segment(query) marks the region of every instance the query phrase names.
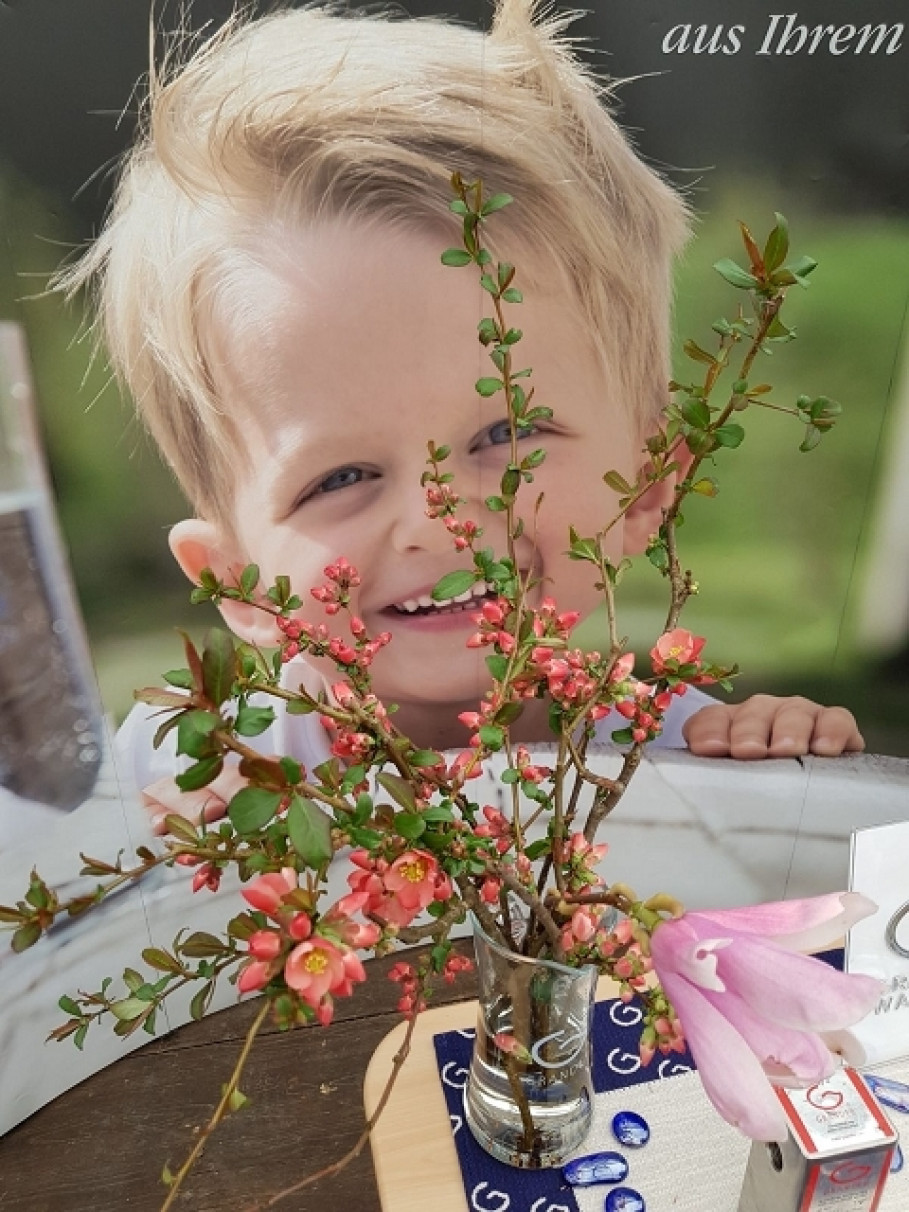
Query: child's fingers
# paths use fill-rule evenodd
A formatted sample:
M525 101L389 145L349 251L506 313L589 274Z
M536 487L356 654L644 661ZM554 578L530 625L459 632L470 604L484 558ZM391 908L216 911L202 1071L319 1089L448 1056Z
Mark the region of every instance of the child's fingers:
M218 776L206 787L195 791L185 792L180 789L173 778L165 777L145 787L141 793L142 804L151 815L153 833L161 837L165 832L165 817L171 813L176 813L195 823L202 821L209 823L219 819L225 815L228 803L241 788L247 785L247 780L240 775L235 764L226 766Z
M820 756L837 756L845 752L862 752L866 746L852 713L841 707L819 708L815 721L810 749L813 754Z
M731 720L731 712L728 705L719 704L702 709L685 721L682 732L689 749L694 754L707 757L724 757L729 755L729 735Z

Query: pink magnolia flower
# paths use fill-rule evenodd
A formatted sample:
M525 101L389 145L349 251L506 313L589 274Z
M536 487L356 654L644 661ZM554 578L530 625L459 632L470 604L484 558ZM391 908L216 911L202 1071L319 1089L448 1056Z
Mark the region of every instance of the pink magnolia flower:
M722 1117L755 1140L784 1141L788 1123L770 1084L810 1086L830 1075L836 1062L820 1035L853 1026L872 1009L881 992L881 983L869 977L844 974L798 951L819 949L836 941L855 922L875 912L876 906L858 893L836 894L725 911L692 912L658 925L651 939L652 962L662 985L678 1015L707 1094Z

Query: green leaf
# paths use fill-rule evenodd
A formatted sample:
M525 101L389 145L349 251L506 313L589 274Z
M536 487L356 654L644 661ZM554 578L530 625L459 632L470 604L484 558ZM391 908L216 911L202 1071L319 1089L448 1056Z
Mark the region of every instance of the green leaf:
M409 782L400 776L389 772L380 772L377 776L377 781L400 806L408 810L413 810L417 807L414 791Z
M169 684L177 688L191 691L194 687L192 675L188 669L174 669L163 674L164 680Z
M409 755L409 760L411 764L419 768L430 768L435 766L444 760L441 754L432 749L423 749L421 750L416 750Z
M485 662L490 673L495 680L500 681L505 677L508 667L508 661L506 657L498 654L487 656Z
M318 709L316 705L304 700L294 699L296 700L287 700L284 705L286 713L292 715L302 715L309 714Z
M426 831L426 822L420 813L398 812L394 818L394 827L396 832L405 839L412 841L420 837Z
M220 773L223 767L223 758L219 753L199 760L185 771L175 777L175 782L182 791L191 791L198 790L212 782Z
M452 808L445 804L438 804L430 807L421 814L423 820L428 823L451 823L455 818Z
M213 628L206 634L202 653L203 685L207 697L219 707L230 695L235 678L237 665L233 638L228 632L220 628Z
M732 286L742 289L753 289L759 285L757 278L746 271L730 258L723 258L714 264L713 268Z
M686 355L695 361L713 366L717 360L715 356L706 351L692 340L686 340L683 345L683 349Z
M735 448L739 446L744 438L745 432L742 426L734 423L729 423L720 427L714 431L714 436L719 445L729 448Z
M523 714L524 708L524 703L519 701L511 701L503 704L495 713L495 722L501 724L511 724Z
M85 1022L77 1031L73 1037L73 1042L78 1049L82 1051L84 1046L84 1042L88 1031L89 1023Z
M240 587L243 593L247 597L251 597L260 579L260 574L258 566L254 564L250 564L244 567L240 577Z
M623 476L614 469L603 474L603 481L614 491L622 495L630 494L634 489Z
M275 719L275 711L271 706L259 707L244 705L238 711L235 723L236 730L240 735L250 737L259 735L268 729Z
M484 503L491 512L504 512L507 506L500 496L491 496L486 498Z
M134 1021L148 1010L148 1002L138 998L131 997L111 1003L110 1010L120 1022L127 1023Z
M815 259L809 256L804 255L784 266L801 284L803 279L807 278L817 267L818 263Z
M612 741L617 744L625 744L633 741L632 730L629 726L612 732L611 737Z
M237 1112L249 1103L249 1098L236 1087L230 1094L228 1098L228 1106L231 1112Z
M503 728L493 725L486 724L481 726L478 731L479 738L484 745L489 748L496 751L502 748L505 738L505 732Z
M123 973L123 980L131 994L137 994L138 990L146 983L143 975L131 968L126 968Z
M718 494L718 486L716 480L711 477L704 477L695 482L691 487L691 491L700 495L707 497L716 497Z
M796 333L796 329L787 327L777 315L771 323L767 331L767 339L782 342L786 342L795 339Z
M487 398L492 396L502 389L504 383L501 379L494 377L482 377L475 382L475 391L482 397Z
M59 1008L65 1013L77 1018L82 1016L82 1011L76 1002L66 994L59 998L58 1003Z
M464 570L458 570L445 575L433 588L431 592L432 599L437 602L445 601L456 597L471 589L476 580L475 575L472 571Z
M264 828L274 817L279 807L282 797L280 793L250 786L242 789L235 794L228 807L228 816L237 831L242 834L254 833Z
M480 214L484 217L507 206L513 202L513 196L503 192L494 195L487 200L481 207Z
M318 870L331 860L333 851L331 839L332 821L318 806L315 802L295 795L292 799L287 816L288 835L296 853L308 867Z
M190 1013L193 1020L198 1021L203 1018L214 992L214 983L209 980L193 997L190 1004Z
M181 954L191 958L202 959L221 956L230 950L230 946L213 934L203 931L196 931L178 945Z
M199 840L196 826L181 814L175 813L170 813L165 816L164 823L166 832L181 840L194 844Z
M509 303L521 303L523 300L523 295L521 291L514 287L510 287L502 293L502 299Z
M344 794L348 794L366 778L367 768L362 763L347 768L340 783L340 789ZM322 773L322 766L313 772L331 786L331 781L327 774Z
M816 447L820 441L821 437L821 431L813 425L808 425L805 436L800 444L799 449L802 452L808 452Z
M499 331L495 321L489 317L485 317L478 323L478 336L482 344L487 345L492 343L498 340Z
M778 212L775 213L776 224L769 235L764 248L763 256L766 272L770 274L782 265L788 253L789 245L788 223L784 216Z
M536 841L527 846L525 851L527 856L531 861L535 861L544 855L549 853L551 849L551 841L547 837Z
M711 414L709 405L703 400L693 397L688 397L682 403L680 407L681 414L687 423L697 429L704 429L710 424Z
M211 734L223 723L220 715L215 712L200 710L191 710L183 713L179 718L177 726L177 753L197 758L207 757L211 751Z
M472 258L466 250L459 248L449 248L442 253L441 258L442 264L451 267L461 267L471 263Z
M501 479L500 488L504 499L515 496L520 486L520 474L517 469L510 467L504 471Z
M151 967L157 970L177 975L182 972L182 966L172 955L159 948L150 947L144 949L141 954L144 961Z

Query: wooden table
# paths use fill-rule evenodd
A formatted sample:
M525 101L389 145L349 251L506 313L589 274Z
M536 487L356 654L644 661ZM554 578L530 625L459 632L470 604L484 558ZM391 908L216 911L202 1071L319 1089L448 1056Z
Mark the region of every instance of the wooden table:
M184 1027L115 1063L59 1098L0 1139L0 1209L13 1212L158 1212L166 1191L158 1180L165 1160L175 1169L191 1148L194 1133L208 1118L259 1003L253 1001ZM339 1000L336 1020L328 1030L314 1027L281 1034L271 1029L256 1043L242 1088L252 1101L249 1107L231 1117L218 1129L187 1183L176 1208L192 1212L249 1212L264 1205L272 1193L333 1161L353 1145L364 1125L363 1080L368 1063L381 1040L402 1019L394 1008L399 988L384 978L394 958L369 962L369 979L352 998ZM321 1181L277 1205L284 1212L306 1209L379 1212L380 1207L369 1147L336 1178ZM474 996L473 976L469 974L439 991L435 1004L442 1005Z
M655 754L642 770L609 833L614 870L647 888L665 886L698 908L829 891L846 885L850 829L909 817L909 761L874 757L749 764L700 760L672 751ZM189 1150L191 1133L207 1122L255 1010L253 1003L218 1013L124 1057L49 1104L0 1139L0 1207L5 1212L153 1212L162 1204L161 1167L179 1165ZM264 1205L268 1195L335 1160L354 1143L363 1126L362 1082L370 1057L399 1019L394 1007L399 990L382 976L394 960L375 961L373 979L339 1004L333 1027L269 1035L257 1045L242 1087L255 1104L219 1128L177 1206L195 1212L249 1212ZM36 1017L45 1000L28 1000L0 1059L26 1057L23 1085L29 1094L38 1074L62 1063L68 1042L41 1050L37 1041L62 1017L52 1008L58 993L95 977L70 977L65 966L41 979L54 996L48 1001L51 1023ZM124 962L135 963L144 927L165 944L188 919L201 929L220 929L224 916L216 901L194 902L192 919L172 890L162 899L135 906L135 922L123 928ZM41 856L42 873L55 884L70 870L77 849L108 855L130 842L129 828L120 842L112 830L118 815L104 802L93 818L63 822L69 833ZM283 1202L279 1208L378 1212L379 1202L368 1149L342 1175ZM11 851L0 865L0 903L22 896L26 874L36 856L31 842L20 857ZM97 960L111 974L123 970L119 957L93 936L82 937L83 959ZM439 1005L474 996L470 977L440 991ZM5 997L14 1003L5 973L0 972L0 1028ZM0 1101L16 1101L0 1080Z

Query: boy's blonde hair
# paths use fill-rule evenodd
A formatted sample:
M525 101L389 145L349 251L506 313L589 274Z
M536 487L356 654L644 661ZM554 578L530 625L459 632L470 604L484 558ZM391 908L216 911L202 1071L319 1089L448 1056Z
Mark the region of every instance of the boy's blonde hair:
M234 19L181 66L172 54L152 77L143 132L125 162L106 228L87 255L61 278L66 289L95 286L102 332L112 363L200 517L226 521L242 445L242 421L220 406L210 366L211 321L222 287L236 276L264 233L338 214L434 227L450 223L455 243L458 221L448 210L451 172L482 180L487 193L505 190L517 198L500 225L510 241L563 268L598 346L628 405L645 423L655 419L666 398L671 259L687 235L687 211L679 196L637 158L605 106L610 94L577 59L563 31L572 18L544 16L537 0L498 0L491 33L432 19L395 19L317 8L282 11L257 20Z

